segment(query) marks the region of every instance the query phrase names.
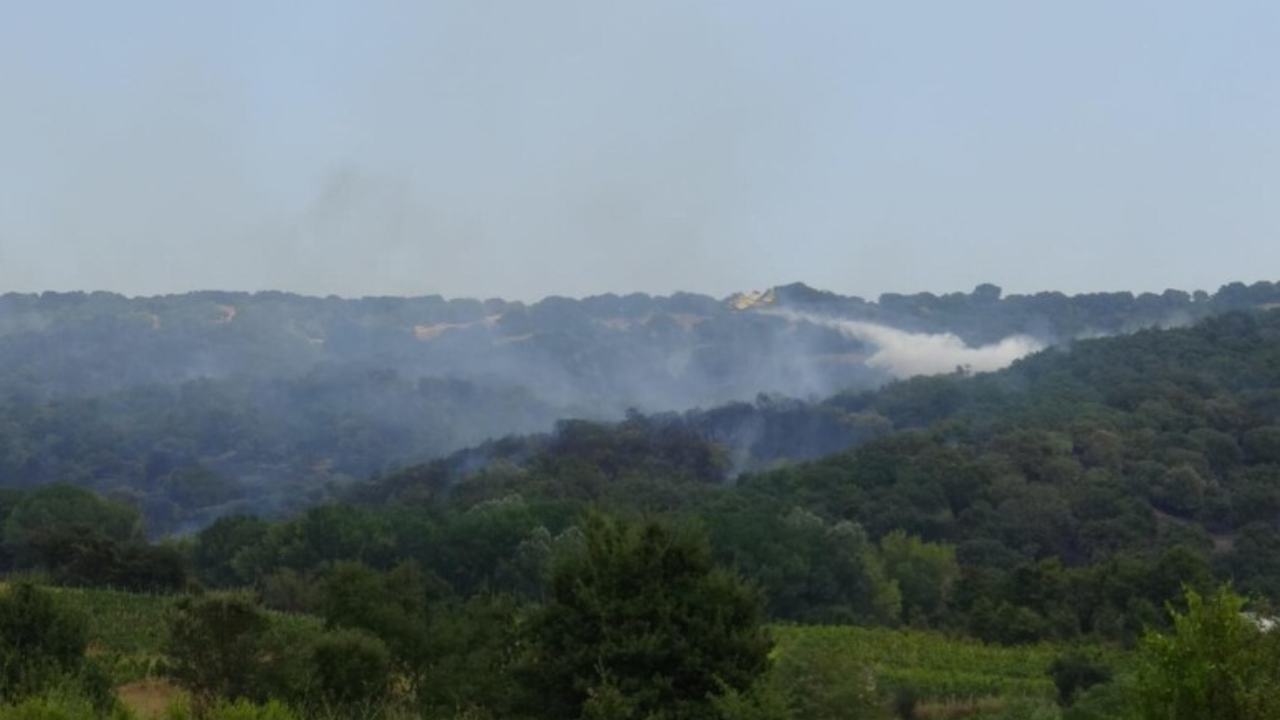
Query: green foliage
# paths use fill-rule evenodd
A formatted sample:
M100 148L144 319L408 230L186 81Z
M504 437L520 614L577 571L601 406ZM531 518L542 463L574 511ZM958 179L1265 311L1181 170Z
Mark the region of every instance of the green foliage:
M0 591L0 697L17 698L39 693L65 677L80 670L88 641L88 623L85 616L67 607L51 594L28 583L20 583Z
M180 703L170 707L164 716L165 720L304 720L283 703L274 700L261 704L256 704L244 699L233 701L219 700L198 711Z
M880 540L881 557L888 577L896 582L901 593L904 614L908 620L935 622L945 614L953 587L960 574L954 547L944 544L926 543L901 531L894 531Z
M751 508L745 512L734 510L709 514L712 536L720 548L722 561L758 582L768 601L768 609L773 616L823 622L894 623L901 615L901 595L897 585L888 577L876 548L860 525L846 521L833 523L808 510L797 508L780 515L775 508Z
M385 644L378 638L356 630L339 630L322 635L315 643L313 653L317 687L321 695L327 703L339 706L357 706L371 703L385 697L391 682L392 660Z
M402 564L390 573L380 573L358 563L338 563L326 580L323 604L323 613L327 627L363 630L380 639L390 651L400 670L416 688L426 671L431 655L428 625L426 580L419 569L410 563Z
M1172 718L1192 720L1259 720L1280 717L1280 639L1275 633L1262 631L1256 621L1243 613L1244 600L1224 585L1208 596L1187 589L1185 612L1173 611L1173 631L1167 634L1153 632L1144 637L1139 654L1137 695L1143 717L1152 720Z
M4 543L16 552L38 555L52 551L51 547L61 540L61 535L81 535L119 542L137 541L142 535L141 518L135 510L124 504L107 500L88 490L68 485L45 486L27 493L11 510L4 525Z
M519 659L522 626L525 610L510 597L479 595L464 601L450 601L431 606L429 631L431 652L430 664L418 688L418 703L430 715L442 715L460 708L486 710L501 717L518 705L519 689L515 675L515 668Z
M250 551L254 545L262 540L267 531L267 523L261 519L245 516L229 516L219 519L200 533L192 553L192 558L198 577L203 581L215 586L244 585L255 579L248 576L241 553Z
M873 673L872 685L888 697L901 688L911 689L921 701L954 698L971 699L992 696L1027 696L1052 699L1056 690L1046 671L1059 650L1050 645L1002 647L967 639L949 637L933 631L900 630L843 626L798 626L784 625L773 628L778 644L774 654L775 666L785 663L789 654L794 652L815 662L820 658L850 667L861 667ZM865 679L865 675L850 676Z
M885 646L928 644L909 632L892 641L831 628L833 637L867 646L836 663L849 676L870 667L878 700L913 691L925 704L941 697L1031 696L1036 714L1056 695L1047 672L1060 644L1097 641L1132 642L1146 626L1176 641L1183 628L1159 612L1188 586L1200 594L1228 575L1249 593L1280 599L1280 468L1274 448L1280 401L1280 315L1228 315L1187 329L1076 343L1069 352L1041 353L999 373L925 378L820 403L771 400L681 416L631 417L620 423L565 422L554 434L506 440L344 490L352 505L319 505L285 522L236 517L216 522L192 542L145 546L129 505L65 487L0 495L7 564L41 568L56 582L170 590L181 582L186 560L209 586L253 587L273 608L321 613L330 632L361 631L378 639L323 634L315 621L251 611L265 620L244 630L244 662L256 677L208 692L297 701L316 691L321 664L384 645L394 667L391 687L426 712L502 713L545 697L563 716L664 712L683 701L694 716L711 711L708 696L735 713L767 712L784 692L747 679L759 638L745 630L749 592L713 564L738 572L759 588L772 618L934 628L1021 647L994 648L936 639L938 661L921 650L907 663L884 660ZM118 466L121 486L146 485L146 491L120 493L154 516L157 498L201 504L222 501L224 488L198 465L211 451L145 442L145 455L95 464L85 459L104 436L75 440L78 424L45 418L47 445L14 451L28 436L6 427L0 461L13 474L13 457L80 458L68 478L104 489ZM111 649L97 657L116 679L165 671L142 648L177 600L149 597L109 622L94 621L89 635ZM809 432L864 443L844 453L724 482L728 459L747 464L732 431L764 418L769 427L751 454L802 445ZM1222 625L1203 620L1200 631L1218 639L1159 655L1155 638L1145 643L1150 682L1162 664L1243 669L1210 652L1233 641ZM1055 673L1073 713L1100 712L1126 677L1078 691L1096 677L1066 657ZM707 529L710 547L680 531L596 519L576 528L574 518L590 502L614 511L651 510ZM196 622L183 642L208 668L238 633L212 629L230 613ZM115 607L111 593L67 590L56 597ZM795 659L796 683L836 681ZM849 651L835 640L811 640L832 658ZM863 422L880 430L835 432L830 427ZM717 660L736 646L744 666ZM1008 657L1019 658L1019 668L993 669ZM299 506L330 497L320 493L296 499ZM350 641L351 653L321 651ZM191 617L190 599L174 615Z
M745 692L729 687L724 688L723 692L713 698L713 705L722 720L791 720L795 716L788 700L787 693L778 687L779 683L763 680L758 682Z
M65 584L111 586L140 590L172 590L181 588L186 582L185 561L177 550L169 545L148 545L143 541L141 516L135 509L126 504L105 499L88 490L68 485L52 485L27 492L14 506L3 523L4 548L19 567L44 569L58 582Z
M784 695L793 717L817 720L871 720L883 716L883 701L875 670L858 651L832 653L824 638L814 634L800 634L791 637L781 646L768 677L769 687Z
M1110 682L1112 675L1110 669L1085 653L1077 650L1062 655L1055 659L1048 669L1057 690L1059 705L1070 706L1079 694L1096 685Z
M106 718L112 720L129 720L130 716L122 709L117 707L105 707L69 684L48 690L41 694L16 701L11 704L0 705L0 720L88 720L92 718Z
M163 674L165 668L164 645L168 637L169 619L178 600L178 596L131 593L113 590L81 588L48 588L49 592L65 605L88 618L89 644L96 649L95 659L107 669L115 682L122 683Z
M1095 685L1077 695L1073 704L1063 711L1063 720L1129 720L1136 717L1135 702L1136 691L1131 677L1121 676L1110 682Z
M268 620L252 599L244 594L216 593L196 598L185 598L179 602L170 624L170 634L166 647L172 676L193 694L202 705L218 697L235 699L254 697L259 669L258 657L260 639L268 625Z
M765 671L771 641L762 625L759 599L753 590L713 564L706 539L653 521L630 523L592 515L584 525L585 547L557 559L547 603L530 618L529 655L524 661L522 678L529 694L529 711L536 716L561 719L585 716L587 710L605 704L614 709L620 700L638 717L706 718L715 716L710 700L726 686L744 691Z

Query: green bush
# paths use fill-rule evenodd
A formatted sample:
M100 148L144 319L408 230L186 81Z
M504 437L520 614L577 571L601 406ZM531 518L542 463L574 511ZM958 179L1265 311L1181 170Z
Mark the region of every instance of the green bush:
M92 704L82 700L54 698L36 696L30 697L15 704L0 708L0 720L79 720L96 717Z
M218 593L196 598L184 598L179 604L171 623L167 649L173 677L203 703L216 697L235 698L250 697L257 681L259 643L269 621L249 596L241 594Z
M130 716L126 711L114 705L105 708L94 698L85 694L72 684L66 684L0 707L0 720L87 720L93 718L109 718L113 720L129 720Z
M19 583L0 594L0 696L14 698L39 693L59 679L75 672L80 668L88 641L88 621L85 616L65 606L48 592L27 583Z
M313 651L313 660L319 691L327 702L344 706L366 704L382 699L386 694L391 680L392 660L386 645L378 638L358 630L340 629L325 633L316 641Z
M315 646L321 633L318 627L282 622L273 622L269 617L267 626L255 643L255 657L245 659L255 665L251 696L255 700L277 699L297 705L315 701L318 687L314 663Z
M883 715L883 704L874 669L855 653L828 653L829 648L819 635L801 635L792 638L775 659L775 664L766 680L778 692L784 695L795 717L807 720L842 720L846 718L877 718Z
M419 707L430 717L443 716L459 707L482 707L501 716L516 704L519 691L512 669L520 646L518 633L521 621L520 607L514 600L504 597L475 596L464 602L439 603L432 608L430 630L433 657L430 669L417 688Z
M721 720L791 720L797 716L793 714L785 694L774 684L761 680L746 692L739 691L727 686L721 694L713 698L713 705Z
M1093 686L1110 681L1111 673L1107 667L1082 652L1073 651L1056 658L1048 670L1057 690L1059 704L1065 707L1073 703L1077 695Z
M1280 654L1280 634L1263 631L1242 613L1244 600L1226 587L1222 587L1206 598L1190 589L1186 590L1186 613L1173 612L1173 633L1150 633L1144 638L1139 651L1137 695L1144 719L1159 720L1170 718L1212 718L1216 720L1273 720L1280 716L1280 667L1275 660Z
M300 716L296 714L281 702L273 700L264 704L256 704L244 699L233 701L220 700L214 703L202 712L197 713L186 703L177 703L171 706L166 713L165 720L192 720L196 718L203 720L301 720Z
M1123 677L1112 682L1095 685L1077 695L1073 705L1063 711L1063 720L1124 720L1134 717L1134 689L1131 678Z

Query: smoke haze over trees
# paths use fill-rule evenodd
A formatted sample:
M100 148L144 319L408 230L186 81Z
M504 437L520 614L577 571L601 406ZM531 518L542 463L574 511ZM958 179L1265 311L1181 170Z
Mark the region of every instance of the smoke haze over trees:
M1265 307L1280 301L1280 289L1264 283L1226 286L1215 294L1195 293L1008 296L987 284L970 293L885 295L872 302L792 285L724 301L700 295L549 298L537 303L426 298L311 298L280 293L205 293L149 298L80 293L0 296L0 479L12 487L69 482L120 495L143 507L152 533L195 528L224 513L251 507L258 512L279 512L321 501L339 487L374 473L437 457L508 434L548 431L563 417L614 421L632 409L647 413L694 411L684 422L725 446L728 475L772 462L815 457L882 434L886 427L876 415L850 414L836 405L797 405L793 401L868 389L918 373L994 370L1039 347L1148 327L1177 325L1224 311Z

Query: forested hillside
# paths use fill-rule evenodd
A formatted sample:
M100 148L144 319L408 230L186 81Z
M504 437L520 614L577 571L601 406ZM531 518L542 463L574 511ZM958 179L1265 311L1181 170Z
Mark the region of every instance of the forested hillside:
M133 299L103 293L0 296L0 485L23 489L61 481L83 486L142 507L152 536L195 529L229 512L281 515L335 497L336 489L375 473L426 461L493 438L550 430L558 418L615 420L632 407L651 414L689 409L683 416L653 416L660 425L679 425L719 446L718 471L726 477L785 461L820 457L901 427L921 425L946 414L957 399L933 394L931 382L903 385L881 395L859 395L898 376L951 370L958 365L999 366L1042 344L1181 323L1235 309L1255 309L1280 302L1280 290L1270 283L1226 286L1213 296L1202 293L1001 296L1000 289L985 285L968 294L885 295L874 303L794 285L728 303L697 295L552 298L534 304L418 298L318 299L275 293L208 293ZM957 389L943 379L937 393L982 393L965 412L974 417L983 402L1008 402L984 380Z
M346 504L328 504L279 523L242 517L219 521L195 537L195 573L203 582L291 587L338 560L357 560L384 568L411 557L450 591L466 595L488 588L536 597L542 564L585 508L670 514L706 527L717 556L763 586L774 617L940 625L1007 642L1096 635L1131 639L1186 582L1202 586L1216 576L1244 590L1279 599L1280 493L1280 312L1227 314L1185 329L1145 331L1121 337L1082 341L1029 358L1000 373L913 378L871 393L841 395L824 402L746 405L738 412L763 428L753 448L801 446L816 434L858 446L815 461L734 475L734 448L716 435L717 413L631 417L618 424L566 420L552 434L512 437L336 490ZM55 516L71 488L13 494L5 544L17 565L60 568L70 582L85 570L109 574L111 562L76 562L84 547L142 548L141 519L109 525L118 528L87 547L78 529L29 519ZM89 518L98 513L88 495L77 501ZM113 513L138 513L112 500ZM142 572L140 587L157 582Z
M510 437L332 490L335 498L282 520L230 515L181 541L149 542L137 505L62 483L3 495L3 561L9 571L36 572L50 583L162 592L251 588L252 594L181 600L172 610L165 671L199 697L283 698L295 703L414 702L430 715L471 702L484 717L592 716L598 703L686 709L700 718L837 717L852 702L864 718L885 717L889 705L976 717L1058 716L1051 693L1077 717L1123 718L1136 697L1156 708L1181 659L1160 649L1210 641L1253 687L1272 687L1269 665L1249 660L1271 636L1243 639L1241 609L1268 615L1280 592L1280 310L1226 313L1188 327L1077 341L1023 359L1000 372L919 377L818 402L772 400L685 414L629 415L621 422L563 421L550 433ZM1040 669L964 671L952 668L948 653L974 653L974 663L999 663L1002 656L937 635L865 635L866 648L850 654L841 633L799 629L776 633L780 655L763 660L776 635L758 629L763 621L910 628L1027 650ZM229 616L244 619L226 656L258 658L235 675L211 675L209 651ZM359 694L331 684L339 656L384 673ZM810 461L767 467L774 448L818 447L828 442L854 447ZM276 667L285 646L300 648L302 666ZM602 676L599 657L636 675ZM757 430L740 448L725 426ZM259 605L292 618L325 618L278 625ZM702 637L683 650L658 637Z

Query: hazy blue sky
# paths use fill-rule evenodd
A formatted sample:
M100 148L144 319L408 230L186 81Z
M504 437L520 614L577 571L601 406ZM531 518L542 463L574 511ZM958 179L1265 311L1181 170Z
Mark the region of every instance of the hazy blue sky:
M0 26L0 290L109 289L138 295L203 288L294 290L309 293L539 296L684 289L718 294L797 280L847 293L965 289L990 280L1012 291L1207 288L1232 280L1280 279L1280 2L972 0L852 2L535 0L379 3L255 2L11 2Z

